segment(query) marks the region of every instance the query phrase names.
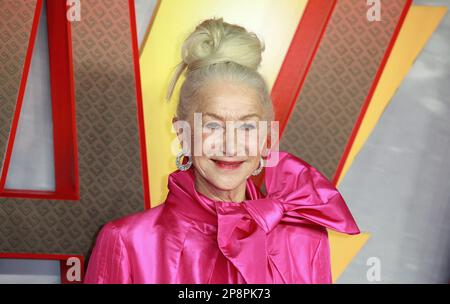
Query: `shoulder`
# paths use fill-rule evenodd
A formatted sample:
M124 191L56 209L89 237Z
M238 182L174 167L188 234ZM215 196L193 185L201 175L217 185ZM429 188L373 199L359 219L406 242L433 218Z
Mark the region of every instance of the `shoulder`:
M312 165L300 157L291 153L284 151L277 151L271 153L271 158L273 157L274 166L275 165L281 165L283 166L292 165L297 168L295 169L300 169L300 171L314 168Z
M266 173L266 182L274 184L284 184L289 181L293 185L299 186L305 183L311 182L318 179L322 180L326 179L320 171L309 163L297 156L284 151L275 151L277 152L272 152L265 169ZM300 181L300 185L295 183Z
M157 260L151 258L154 251L152 246L148 246L148 244L156 244L155 240L163 238L163 234L158 232L165 230L158 228L158 220L164 208L163 204L159 206L132 214L107 222L101 229L97 237L96 242L90 257L85 279L85 283L128 283L133 281L133 267L140 261L144 261Z

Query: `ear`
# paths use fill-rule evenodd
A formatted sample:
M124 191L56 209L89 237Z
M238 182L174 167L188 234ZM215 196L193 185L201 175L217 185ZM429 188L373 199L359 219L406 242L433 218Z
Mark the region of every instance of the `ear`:
M262 144L261 157L266 158L268 156L270 149L270 139L267 135L267 137L265 137L265 141Z
M279 139L279 122L277 121L271 121L268 125L268 131L266 135L264 144L262 146L262 150L261 155L266 158L269 154L271 150L273 150L278 151Z
M182 136L182 128L181 130L178 124L179 120L179 118L175 116L174 116L172 120L173 131L174 129L176 133L180 143L181 144L183 139Z
M173 128L177 134L178 139L180 144L182 148L184 148L184 151L188 153L190 152L190 142L191 132L189 123L185 121L181 120L175 116L174 116L172 120L172 124ZM183 145L187 146L183 147Z

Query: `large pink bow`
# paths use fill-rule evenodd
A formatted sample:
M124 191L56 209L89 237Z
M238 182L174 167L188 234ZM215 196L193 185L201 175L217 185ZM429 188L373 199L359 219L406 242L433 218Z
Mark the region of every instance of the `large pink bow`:
M277 166L265 168L265 183L267 194L265 198L251 200L247 200L239 204L228 202L215 202L218 221L218 243L222 252L238 269L248 283L269 283L270 279L267 273L268 254L267 235L281 222L289 224L307 224L318 225L344 233L351 234L356 234L360 232L344 200L338 191L322 174L305 162L286 152L278 152L280 158Z

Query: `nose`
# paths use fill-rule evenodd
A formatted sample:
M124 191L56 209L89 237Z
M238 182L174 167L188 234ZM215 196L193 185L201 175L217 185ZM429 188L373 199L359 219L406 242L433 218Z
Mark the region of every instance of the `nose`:
M232 157L237 155L237 139L236 128L232 127L229 127L225 132L225 139L224 146L225 152L224 154L228 157Z

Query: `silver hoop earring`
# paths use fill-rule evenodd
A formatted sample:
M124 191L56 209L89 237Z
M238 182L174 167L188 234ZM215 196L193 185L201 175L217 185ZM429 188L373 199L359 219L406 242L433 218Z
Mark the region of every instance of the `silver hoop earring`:
M176 161L176 165L179 170L184 171L188 170L191 166L192 165L192 161L191 157L185 156L188 157L188 161L186 164L182 164L182 159L184 155L183 151L181 151L177 156Z
M261 157L260 159L259 166L256 170L252 172L252 175L255 176L259 174L260 174L260 173L262 170L264 166L264 159Z

